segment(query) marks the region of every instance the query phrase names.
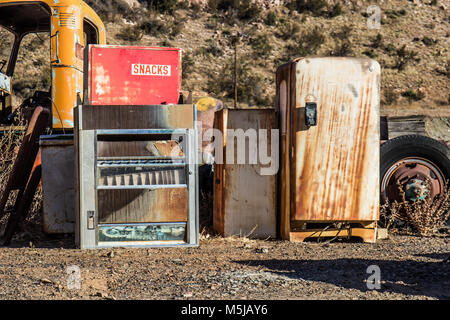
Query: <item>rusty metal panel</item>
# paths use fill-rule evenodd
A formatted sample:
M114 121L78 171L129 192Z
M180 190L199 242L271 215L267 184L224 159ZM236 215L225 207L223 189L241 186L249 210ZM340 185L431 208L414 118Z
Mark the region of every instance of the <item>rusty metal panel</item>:
M276 74L276 91L275 110L277 110L278 116L278 128L280 128L280 169L278 177L278 182L279 186L278 191L278 207L280 214L279 220L280 228L280 235L282 239L289 239L290 227L290 197L291 193L290 184L290 141L291 137L290 132L290 113L289 113L291 102L291 75L292 63L288 63L278 67Z
M73 135L54 135L52 136L41 136L40 141L40 145L42 156L43 207L43 227L45 232L50 234L71 233L75 232L75 211L74 206L75 202L74 189L74 155Z
M238 235L260 238L276 237L276 174L270 175L264 175L261 170L264 166L259 158L256 164L250 163L249 158L250 153L258 153L261 145L257 146L258 150L251 147L247 140L245 149L246 153L244 164L238 163L238 144L227 130L241 129L245 132L249 129L255 129L259 137L259 129L267 129L268 137L268 150L271 150L271 130L277 127L274 109L230 109L219 111L218 119L224 121L216 126L223 134L223 164L216 164L215 168L214 215L214 229L225 236ZM227 159L227 154L230 150L226 146L233 148L234 159L232 164Z
M100 190L98 194L99 223L131 223L154 222L184 222L188 220L188 193L187 189L167 189L147 190L141 189L139 190L130 189L126 190Z
M346 58L306 58L295 61L295 91L293 92L295 101L291 109L293 135L292 190L293 220L318 221L372 221L378 219L379 205L379 133L380 66L376 61L368 59ZM311 105L316 102L317 126L305 125L307 116L305 108Z
M192 105L167 105L149 106L145 105L139 106L130 105L118 106L104 106L82 105L83 117L80 121L82 130L119 129L149 129L192 128L194 127L194 117Z
M181 48L167 48L145 47L89 45L89 75L88 86L89 104L94 105L147 105L174 104L178 103L181 86Z

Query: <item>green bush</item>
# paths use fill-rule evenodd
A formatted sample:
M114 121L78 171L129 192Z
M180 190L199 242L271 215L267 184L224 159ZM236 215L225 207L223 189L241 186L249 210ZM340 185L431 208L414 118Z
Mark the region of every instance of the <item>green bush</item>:
M404 70L408 64L412 62L417 62L421 60L417 57L418 53L414 51L406 49L406 44L401 47L396 49L395 52L395 61L393 67L394 68L400 71Z
M166 34L167 36L170 32L170 29L168 24L165 22L156 18L155 16L150 16L139 24L139 27L145 34L157 37L158 36Z
M305 32L301 35L295 37L293 42L289 43L286 47L285 51L284 56L276 61L276 64L280 64L288 61L293 58L300 56L304 56L317 55L319 49L325 42L326 38L318 26L311 30L312 31Z
M228 15L236 16L239 20L247 21L254 20L261 14L262 10L259 5L255 3L251 0L208 0L208 6L213 12L217 10L222 12Z
M238 80L237 85L238 103L245 103L249 105L268 106L272 105L272 101L270 97L264 94L264 90L267 86L263 78L252 70L250 63L248 61L251 59L239 59L237 68ZM234 100L234 60L231 58L226 61L219 70L219 72L211 75L209 78L207 85L207 90L212 93L223 93L222 99Z
M413 101L417 101L422 100L425 96L425 94L421 91L418 89L417 91L409 90L405 91L401 93L402 96L408 99L409 103L410 103Z
M165 35L170 37L174 37L178 35L182 31L183 27L183 22L179 20L175 19L171 17L167 17L163 20L158 19L157 15L152 14L147 18L139 23L139 29L146 34L152 36L157 37Z
M270 39L268 35L266 34L260 34L250 39L250 42L249 42L255 53L261 56L265 56L270 55L271 52L273 48L272 47Z
M333 18L342 14L343 12L341 5L338 3L336 3L328 12L328 16L329 18Z
M379 32L376 37L372 39L371 46L373 48L382 48L383 46L383 37Z
M430 46L434 45L438 43L438 40L435 40L426 36L425 35L422 39L422 41L426 46Z
M328 4L326 0L293 0L288 4L288 8L292 10L296 10L299 13L309 12L310 13L317 16L321 15L325 12L328 7Z
M84 0L100 17L104 22L110 21L114 21L117 15L120 15L131 20L135 21L135 14L126 1L122 0L104 0L100 1L92 0Z
M269 11L266 16L265 23L266 25L271 26L275 26L278 20L277 14L273 11Z
M164 13L173 14L176 10L178 8L179 4L178 0L143 0L140 2L144 2L151 11L155 11L160 13Z
M352 31L352 27L348 25L344 25L337 31L332 32L331 35L335 42L334 47L329 53L330 56L349 56L353 54L352 44L351 39Z
M309 13L315 16L321 16L329 18L333 18L342 14L343 12L341 5L337 3L330 7L326 0L294 0L287 4L287 6L290 10L294 10L300 13Z
M287 40L293 38L299 33L301 29L301 25L297 22L295 21L289 20L282 24L281 24L276 33L276 36L284 40Z
M203 56L210 55L217 57L223 55L223 51L217 44L213 39L208 39L207 42L207 46L202 47L198 49L197 48L196 54L205 55Z

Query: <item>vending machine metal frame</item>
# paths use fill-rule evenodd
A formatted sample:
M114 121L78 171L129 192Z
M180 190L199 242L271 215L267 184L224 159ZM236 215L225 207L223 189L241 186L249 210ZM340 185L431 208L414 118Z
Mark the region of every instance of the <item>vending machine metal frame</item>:
M161 105L159 106L80 106L75 109L75 145L76 155L75 159L76 183L76 243L80 248L137 247L194 246L199 245L198 190L198 149L195 105ZM154 220L122 223L115 215L108 224L99 220L99 204L102 190L123 190L123 194L131 190L145 190L150 193L165 189L178 189L187 189L187 197L179 198L158 199L154 196L136 203L149 207L142 209L152 211L152 206L161 209L162 205L167 207L166 211L157 213L151 217L163 217L162 222ZM125 137L122 149L127 150L126 141L129 138L140 140L142 137L160 139L164 138L177 139L183 151L183 156L159 156L134 157L130 156L110 157L100 157L98 151L99 140L120 141ZM157 181L137 182L129 174L129 182L102 184L100 178L100 170L114 167L128 173L134 167L148 172L162 168L166 176ZM187 208L186 221L171 221L170 203L185 201L183 208ZM115 228L119 241L102 241L99 233L109 227ZM121 240L121 231L131 234L144 234L144 239ZM166 230L183 234L183 239L170 240L164 239ZM153 230L157 228L158 238L149 239L144 230ZM169 176L173 176L176 169L179 178L170 180Z

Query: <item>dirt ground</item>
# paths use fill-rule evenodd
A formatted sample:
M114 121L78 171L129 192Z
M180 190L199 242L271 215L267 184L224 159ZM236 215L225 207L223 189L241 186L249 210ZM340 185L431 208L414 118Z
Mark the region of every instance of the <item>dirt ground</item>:
M284 241L271 241L210 237L202 237L201 244L198 248L119 249L81 251L73 247L73 238L55 239L44 239L34 243L15 241L11 247L0 249L0 299L260 299L264 300L277 299L450 299L450 263L441 262L450 255L450 235L427 238L397 235L373 244L342 241L329 243L323 242L291 243ZM371 264L380 267L381 290L368 290L366 281L371 275L366 271Z

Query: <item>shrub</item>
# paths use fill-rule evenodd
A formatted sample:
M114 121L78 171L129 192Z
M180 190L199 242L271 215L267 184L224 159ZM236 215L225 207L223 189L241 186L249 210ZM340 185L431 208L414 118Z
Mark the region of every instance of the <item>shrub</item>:
M104 21L114 21L117 15L120 15L126 18L131 19L135 17L134 13L126 1L122 0L104 0L100 1L92 0L84 0L100 17Z
M350 39L352 32L352 27L348 25L344 25L337 31L331 33L331 35L334 39L335 40L334 49L328 53L332 56L348 56L352 54L353 52L352 47L352 43Z
M383 46L383 37L379 32L376 37L372 39L371 46L373 48L382 48Z
M252 20L256 18L261 14L262 10L259 5L255 3L251 0L208 0L208 7L213 11L219 10L231 16L236 15L237 18L241 20L248 21Z
M352 44L350 40L344 40L346 41L336 42L335 45L334 50L330 51L330 56L340 56L344 57L347 56L351 56L353 53Z
M116 34L116 38L124 41L131 42L136 42L141 40L143 36L143 33L141 29L137 26L127 26L123 28L122 28L120 32Z
M377 57L377 55L374 51L373 49L367 49L369 50L364 50L362 53L368 57L373 59Z
M207 46L199 48L196 52L197 54L206 55L210 54L211 55L216 57L222 55L223 53L223 51L217 44L213 39L208 39L207 42Z
M394 104L398 101L399 95L399 94L392 89L390 88L386 88L384 91L384 102L386 105L390 105Z
M385 47L385 51L390 54L391 54L397 50L395 46L396 45L394 45L391 43L389 44Z
M284 40L289 40L287 39L293 38L300 32L301 28L300 24L294 21L290 20L283 24L278 28L278 32L276 34L277 37L279 37Z
M167 35L171 37L177 36L182 30L183 26L183 22L173 18L167 17L164 21L159 19L155 14L151 14L149 17L142 21L139 25L139 29L146 34L156 37L163 35Z
M277 22L278 18L275 12L273 11L269 11L266 16L265 23L266 25L271 26L275 26Z
M440 69L438 68L437 67L436 72L447 77L448 78L450 78L450 60L447 60L446 65L445 64L444 69Z
M238 103L244 103L251 105L268 106L273 104L269 96L264 95L264 88L267 87L262 76L255 73L252 69L248 59L241 59L238 63L237 67L238 79L237 85ZM208 81L207 88L209 92L222 92L223 94L222 98L234 99L234 59L230 58L220 69L219 72L210 76Z
M191 54L189 53L185 53L184 55L183 53L182 64L182 77L183 85L184 87L184 82L188 79L192 72L194 68L194 59L193 59Z
M410 103L413 101L417 101L422 100L425 96L425 94L421 91L418 89L417 91L411 90L404 91L401 95L404 97L408 99L409 103Z
M395 225L399 225L399 222L403 224L404 228L411 226L413 228L413 232L421 236L431 236L437 234L446 224L450 216L450 193L446 187L444 192L434 199L427 199L414 202L409 202L406 200L403 191L403 201L399 202L387 203L380 208L380 215L385 225L389 229Z
M298 56L302 56L315 55L325 41L325 37L318 27L316 27L308 32L303 33L301 36L294 38L294 44L290 44L285 47L287 51L284 58L281 59L285 61Z
M417 57L418 53L414 51L406 49L406 44L401 47L396 49L395 51L396 53L395 60L393 68L397 69L400 71L404 70L408 64L414 61L417 62L421 60Z
M328 4L326 0L294 0L290 2L288 6L291 10L295 10L299 13L309 12L310 13L317 16L322 15L327 8Z
M260 34L255 37L251 38L250 43L251 46L257 55L266 56L271 54L272 48L269 37L267 34Z
M300 13L309 13L315 16L322 16L332 18L342 14L342 9L341 4L337 3L330 7L326 0L292 0L287 6L290 10L294 10Z
M426 36L425 35L422 39L422 42L427 46L431 46L437 44L438 40L435 40Z
M262 10L259 5L255 3L250 0L240 0L240 3L237 9L238 11L238 18L245 21L253 20L255 19L261 14Z
M179 5L178 0L143 0L142 2L146 3L148 8L152 11L155 11L161 13L165 13L172 14L175 12Z
M333 18L342 14L342 8L340 4L338 3L336 3L328 12L328 16L329 18Z

